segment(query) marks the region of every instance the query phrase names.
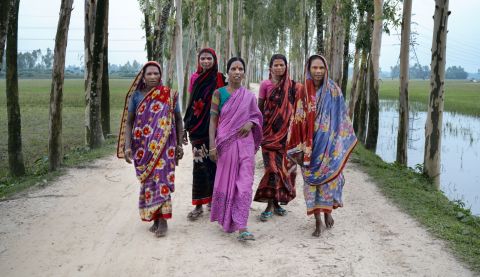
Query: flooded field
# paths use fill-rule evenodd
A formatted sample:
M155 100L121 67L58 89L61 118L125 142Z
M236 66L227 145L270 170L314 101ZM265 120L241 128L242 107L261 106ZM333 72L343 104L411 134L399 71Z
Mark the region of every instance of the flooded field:
M480 118L447 112L443 114L443 129L441 159L441 190L452 200L461 200L471 209L473 214L480 215ZM377 150L376 152L384 161L391 162L395 161L396 153L396 141L398 125L398 101L380 100L380 126ZM420 170L423 163L423 158L425 137L426 105L414 102L410 106L410 128L408 146L408 166Z

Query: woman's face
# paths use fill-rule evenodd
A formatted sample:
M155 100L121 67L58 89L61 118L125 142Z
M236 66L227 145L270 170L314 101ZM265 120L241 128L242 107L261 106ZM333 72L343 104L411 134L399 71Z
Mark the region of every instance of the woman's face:
M314 81L322 83L321 82L323 81L326 70L326 67L322 59L318 58L316 59L315 59L311 62L309 70L311 76Z
M272 66L270 69L272 75L275 76L280 77L284 75L285 73L286 67L285 62L281 59L275 59L272 64Z
M145 70L144 77L144 81L148 88L149 87L154 87L159 85L161 77L160 72L157 66L152 66L154 65L150 66L147 66Z
M244 68L243 64L239 61L236 61L232 63L228 71L229 82L236 83L241 83L241 82L245 75Z
M214 59L212 54L207 52L203 52L205 53L200 54L199 59L200 66L202 67L203 71L205 71L213 67L214 63Z

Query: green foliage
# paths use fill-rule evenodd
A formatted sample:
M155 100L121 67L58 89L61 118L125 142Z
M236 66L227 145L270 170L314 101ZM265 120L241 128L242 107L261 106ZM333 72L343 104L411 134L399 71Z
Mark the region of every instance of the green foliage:
M423 175L416 172L412 169L400 166L396 164L389 164L384 162L377 156L360 145L358 145L350 160L360 165L373 180L384 194L390 199L399 207L417 220L426 227L429 232L439 238L445 240L450 247L458 257L467 263L475 272L480 272L480 218L471 215L471 212L467 209L462 201L458 200L452 202L447 199L442 192L436 190L430 180Z

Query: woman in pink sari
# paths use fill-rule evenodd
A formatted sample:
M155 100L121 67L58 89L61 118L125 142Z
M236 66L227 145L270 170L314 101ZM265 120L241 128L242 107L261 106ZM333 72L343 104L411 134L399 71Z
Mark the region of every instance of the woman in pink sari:
M217 221L223 228L227 232L239 231L239 241L254 240L254 236L247 230L247 224L252 197L252 191L255 162L255 154L259 147L262 137L262 126L263 120L254 94L241 86L245 73L245 63L240 57L234 57L227 62L228 85L215 91L212 98L209 132L210 144L209 155L212 160L217 162L217 166L211 211L211 221Z
M183 129L180 111L177 101L177 92L172 90L168 87L161 85L161 66L156 62L148 62L143 67L131 86L127 94L120 129L117 151L117 156L124 159L129 163L134 163L136 174L140 182L139 209L142 221L155 221L149 230L159 237L165 236L167 229L167 221L172 215L171 194L174 190L175 166L183 155L182 145L180 141Z

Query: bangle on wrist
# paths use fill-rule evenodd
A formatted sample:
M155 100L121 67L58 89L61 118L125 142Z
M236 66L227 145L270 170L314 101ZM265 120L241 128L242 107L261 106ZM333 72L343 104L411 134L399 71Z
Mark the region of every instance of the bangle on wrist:
M209 149L209 151L216 151L216 146L215 148Z

